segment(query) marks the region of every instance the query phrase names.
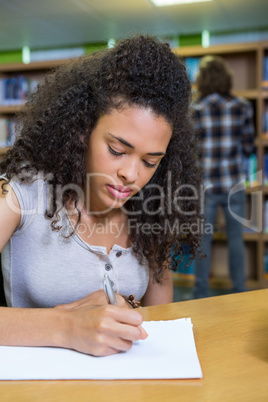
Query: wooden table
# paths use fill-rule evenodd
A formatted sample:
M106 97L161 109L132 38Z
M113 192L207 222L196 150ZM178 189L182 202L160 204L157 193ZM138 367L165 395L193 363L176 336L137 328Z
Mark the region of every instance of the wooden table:
M142 309L145 320L173 319L184 317L191 317L194 327L194 332L197 349L204 377L198 380L171 380L85 381L0 381L0 401L29 402L71 401L80 402L87 401L128 402L133 401L138 402L142 401L165 402L179 401L183 402L248 401L255 402L268 401L268 289L255 291L176 303Z

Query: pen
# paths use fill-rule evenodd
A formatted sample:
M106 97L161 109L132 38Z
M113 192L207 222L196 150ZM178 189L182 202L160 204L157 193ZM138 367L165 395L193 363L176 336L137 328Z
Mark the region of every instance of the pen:
M104 274L103 280L103 284L104 290L108 303L108 304L117 305L116 296L114 291L112 282L107 274Z
M103 281L103 286L104 290L108 303L108 304L117 305L116 296L114 291L112 282L107 274L104 274ZM146 339L148 336L147 332L143 329L141 325L138 326L142 332L142 338L140 339Z

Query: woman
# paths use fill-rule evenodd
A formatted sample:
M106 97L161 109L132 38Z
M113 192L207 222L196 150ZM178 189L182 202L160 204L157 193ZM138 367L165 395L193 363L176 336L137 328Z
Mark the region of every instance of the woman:
M114 48L75 60L57 69L46 77L45 81L30 98L20 117L19 134L13 147L1 162L0 171L3 176L0 209L0 241L7 306L0 309L1 334L0 345L58 346L75 349L81 352L96 355L107 355L130 349L134 340L145 339L147 335L141 326L143 316L134 308L133 293L143 306L172 302L173 295L170 254L173 246L173 258L177 258L186 243L193 255L199 243L199 234L180 232L178 223L190 226L199 219L199 207L190 187L199 184L199 175L196 163L195 141L188 119L188 110L190 99L190 86L183 64L168 46L149 37L139 36L122 41ZM117 305L108 305L103 289L103 278L105 273L109 276L116 291Z

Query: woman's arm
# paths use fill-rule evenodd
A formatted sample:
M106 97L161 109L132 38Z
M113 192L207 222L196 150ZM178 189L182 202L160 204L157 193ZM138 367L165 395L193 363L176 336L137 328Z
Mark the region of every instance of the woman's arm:
M9 192L4 193L2 189L2 185L3 181L0 181L0 251L1 251L12 235L15 230L20 224L21 214L20 206L17 198L13 190L9 185L5 185L5 189Z
M142 300L142 305L145 306L155 305L169 303L173 303L173 285L172 274L170 270L165 270L161 284L155 282L153 278L152 271L150 273L149 284L146 292Z
M17 346L50 346L74 349L84 353L100 356L109 355L130 349L133 341L146 338L147 334L141 327L143 319L139 312L125 307L125 302L122 298L120 306L112 306L105 303L103 291L95 295L89 295L92 304L86 303L82 300L71 304L66 308L47 308L41 309L0 307L0 345ZM4 194L0 187L0 249L1 251L19 225L21 216L19 203L15 194L11 187L7 186L8 193Z
M52 309L10 308L6 307L0 308L0 345L11 346L51 346L72 349L88 354L99 356L109 355L128 350L132 347L133 341L146 338L147 334L140 326L143 320L141 314L136 310L132 310L115 306L107 305L103 306L88 307L75 309Z

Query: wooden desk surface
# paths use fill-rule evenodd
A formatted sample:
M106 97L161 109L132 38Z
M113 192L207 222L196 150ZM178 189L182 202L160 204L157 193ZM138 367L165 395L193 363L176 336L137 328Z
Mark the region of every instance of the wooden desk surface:
M191 317L193 324L195 338L198 354L203 372L203 379L197 380L156 380L98 381L94 380L68 381L0 381L0 401L30 402L71 401L80 402L87 401L128 402L133 401L138 402L142 401L165 402L179 401L183 402L246 401L255 402L268 401L268 289L255 291L176 303L142 309L145 320L174 319L184 317Z

